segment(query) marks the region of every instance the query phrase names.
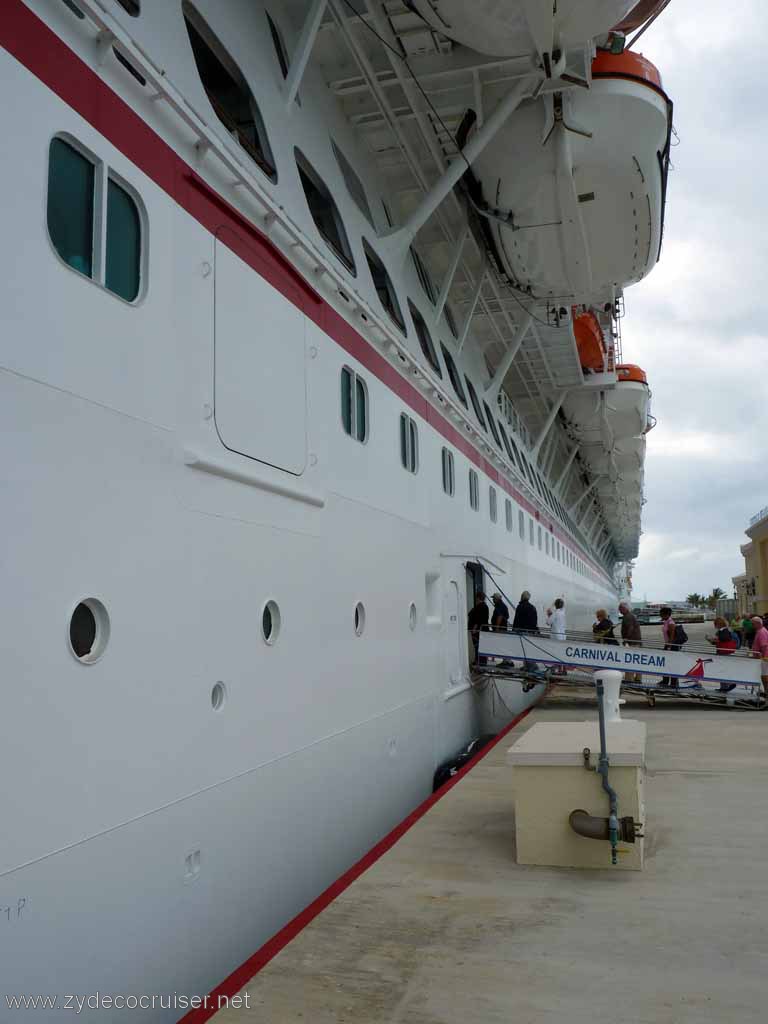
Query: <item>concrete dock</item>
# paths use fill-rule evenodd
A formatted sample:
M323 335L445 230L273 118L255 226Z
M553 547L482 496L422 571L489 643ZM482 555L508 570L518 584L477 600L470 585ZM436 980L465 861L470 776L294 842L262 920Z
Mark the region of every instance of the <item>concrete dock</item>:
M596 717L595 704L566 695L531 713L373 865L320 914L244 987L250 1008L224 1009L214 1016L215 1023L310 1024L608 1024L764 1024L768 992L768 714L666 705L650 709L631 699L622 714L648 723L646 865L642 873L612 871L607 842L605 872L517 866L513 801L505 755L510 744L536 721L581 720Z

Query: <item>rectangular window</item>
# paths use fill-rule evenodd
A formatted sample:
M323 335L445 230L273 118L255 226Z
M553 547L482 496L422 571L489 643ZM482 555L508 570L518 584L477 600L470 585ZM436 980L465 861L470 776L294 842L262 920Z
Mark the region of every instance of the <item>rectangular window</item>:
M497 491L493 486L489 486L489 512L490 518L493 523L497 523Z
M518 516L519 526L519 534L521 539L525 540L525 517L523 511L519 510Z
M350 163L332 139L331 145L349 193L355 203L372 227L374 226L373 217L362 182Z
M542 529L540 525L538 527L538 549L541 550L543 541L542 533Z
M531 546L535 545L534 544L534 523L532 518L529 518L528 524L529 526L529 541Z
M444 492L449 496L453 496L455 492L454 459L453 453L448 449L443 446L442 453L442 476Z
M561 546L559 540L557 543L557 560L561 562Z
M469 500L471 508L476 511L479 509L479 482L477 474L474 470L470 469L469 472Z
M549 533L545 533L545 554L548 556L550 552L550 540Z
M368 426L368 392L364 380L347 367L343 367L341 371L341 415L343 428L346 433L361 443L365 443L368 438L367 430Z
M47 223L50 239L57 253L67 265L128 302L132 302L139 296L142 268L142 240L141 219L137 202L127 189L115 180L104 163L90 159L68 142L57 137L50 142L49 157L47 207Z
M400 437L401 461L404 468L414 474L418 471L418 436L416 423L404 413L400 417Z
M512 532L513 526L513 515L512 504L510 499L505 499L505 505L506 527L507 531Z

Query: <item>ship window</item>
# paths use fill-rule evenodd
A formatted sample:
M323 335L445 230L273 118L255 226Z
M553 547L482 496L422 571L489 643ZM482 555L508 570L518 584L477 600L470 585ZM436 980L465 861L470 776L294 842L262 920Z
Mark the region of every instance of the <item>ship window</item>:
M272 181L277 181L276 169L260 111L245 79L237 66L193 6L185 0L182 9L194 58L201 81L215 114L227 130Z
M444 315L450 331L455 339L458 339L458 330L454 314L450 305L446 302L444 309Z
M267 11L265 12L276 53L282 76L285 80L288 76L290 62L283 35L279 27ZM301 107L301 101L297 92L295 99L297 106Z
M452 356L445 346L441 345L443 355L452 385L457 396L462 404L467 408L467 401L458 371Z
M482 413L477 395L471 380L465 375L465 379L468 391L477 419L484 430L487 430L486 424Z
M355 265L345 229L337 207L328 188L317 175L299 150L294 149L300 179L312 218L321 236L337 257L351 273L355 274Z
M403 467L410 472L415 474L418 470L418 435L416 423L404 413L400 417L400 438L401 460Z
M90 598L79 603L74 610L70 619L69 638L71 652L81 663L91 664L98 660L104 652L109 639L110 627L109 617L105 605L96 599Z
M140 13L140 0L115 0L131 17L138 17Z
M107 217L105 283L106 288L129 302L135 300L139 292L140 282L141 248L141 229L139 213L136 204L128 192L114 181L109 178L107 194Z
M55 137L50 144L47 207L47 223L52 244L63 261L72 268L129 302L136 300L140 290L142 261L142 236L141 217L136 199L110 176L108 168L102 163L93 161L63 139Z
M113 53L116 59L136 80L141 86L146 86L146 80L144 77L134 66L117 48L113 46Z
M491 433L498 448L502 447L500 439L497 430L496 425L491 412L486 402L483 402L483 406L486 414Z
M94 164L62 139L54 138L50 144L47 208L47 224L52 243L62 260L74 269L87 276L92 277L94 240L94 193L95 171Z
M422 316L409 299L409 310L423 354L432 369L442 378L442 373L438 357L436 352L427 326Z
M280 631L281 623L281 615L279 607L274 600L269 600L264 606L262 612L262 635L265 642L269 645L273 645L277 639Z
M513 526L513 515L512 504L510 499L505 499L505 506L506 528L508 532L512 532Z
M371 225L374 226L373 217L362 182L350 163L335 143L332 140L331 145L350 196Z
M549 533L545 533L545 553L548 557L550 553L550 540Z
M503 425L498 420L497 424L500 436L503 442L505 449L510 461L514 464L514 459L510 443L509 438Z
M410 253L421 285L429 301L434 305L436 302L436 295L433 282L425 263L415 248L411 245Z
M476 511L479 509L479 481L476 471L469 469L469 499L470 507Z
M343 367L341 371L341 408L342 426L346 433L363 444L368 440L368 392L364 380L347 367Z
M493 486L489 486L489 513L490 519L493 523L497 522L498 515L497 508L497 491Z
M538 549L541 550L542 548L543 540L542 529L540 524L537 529L537 535Z
M364 239L363 246L373 282L382 305L393 321L402 332L406 333L404 320L392 281L382 261Z
M534 544L534 524L533 519L529 517L528 523L529 529L529 541L531 546L535 545Z
M448 448L442 447L442 479L444 492L449 496L453 496L455 492L454 459L453 453Z
M86 17L84 14L76 5L72 0L62 0L65 6L77 17L82 20Z
M523 511L519 509L518 518L519 534L521 539L525 540L525 517Z

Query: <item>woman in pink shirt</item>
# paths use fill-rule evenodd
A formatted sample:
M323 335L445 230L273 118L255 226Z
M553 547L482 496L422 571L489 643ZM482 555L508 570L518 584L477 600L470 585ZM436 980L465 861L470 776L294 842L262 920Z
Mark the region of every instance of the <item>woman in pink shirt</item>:
M751 619L755 629L755 633L752 645L752 656L761 658L761 679L763 687L764 697L768 700L768 630L763 623L762 617L755 616Z

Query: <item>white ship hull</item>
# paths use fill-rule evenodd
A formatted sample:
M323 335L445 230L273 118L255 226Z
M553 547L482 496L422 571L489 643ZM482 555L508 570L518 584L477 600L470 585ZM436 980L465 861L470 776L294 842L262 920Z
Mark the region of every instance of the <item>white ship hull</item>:
M202 995L234 970L430 794L434 768L475 734L504 723L470 684L466 614L472 591L466 563L480 561L492 574L485 583L512 596L529 589L540 612L564 595L571 628L589 628L596 606L615 608L617 590L598 552L556 520L544 502L404 374L371 317L360 275L352 304L326 286L332 271L313 275L306 249L290 248L278 203L298 211L300 188L286 175L270 221L204 153L189 126L180 128L168 96L157 102L112 59L99 63L93 36L60 0L11 0L0 33L0 78L7 98L0 114L2 137L19 142L2 169L7 240L1 251L0 418L6 541L3 554L3 839L0 848L0 995ZM45 197L49 147L54 137L70 139L138 194L149 245L142 301L130 305L63 264L46 231ZM187 50L174 62L183 22L175 5L145 6L140 20L120 15L114 29L129 27L171 84L199 105L202 92ZM86 599L100 600L109 617L109 639L100 658L84 663L68 644L70 615ZM363 446L341 430L338 375L345 366L365 378L371 413L370 437ZM418 425L420 473L405 473L398 457L397 421L405 409ZM441 450L454 450L456 496L440 488ZM503 696L513 714L538 697L513 686ZM480 512L467 503L468 470L480 474ZM279 610L270 644L261 633L267 603ZM178 1002L146 1014L146 1020L179 1019ZM3 1021L22 1022L30 1012L1 1004ZM498 489L499 519L489 518L489 487ZM59 1020L62 1012L38 1008L35 1020ZM355 607L364 605L364 628L356 632ZM89 1020L109 1019L103 1010L84 1009ZM215 21L216 3L198 7Z

